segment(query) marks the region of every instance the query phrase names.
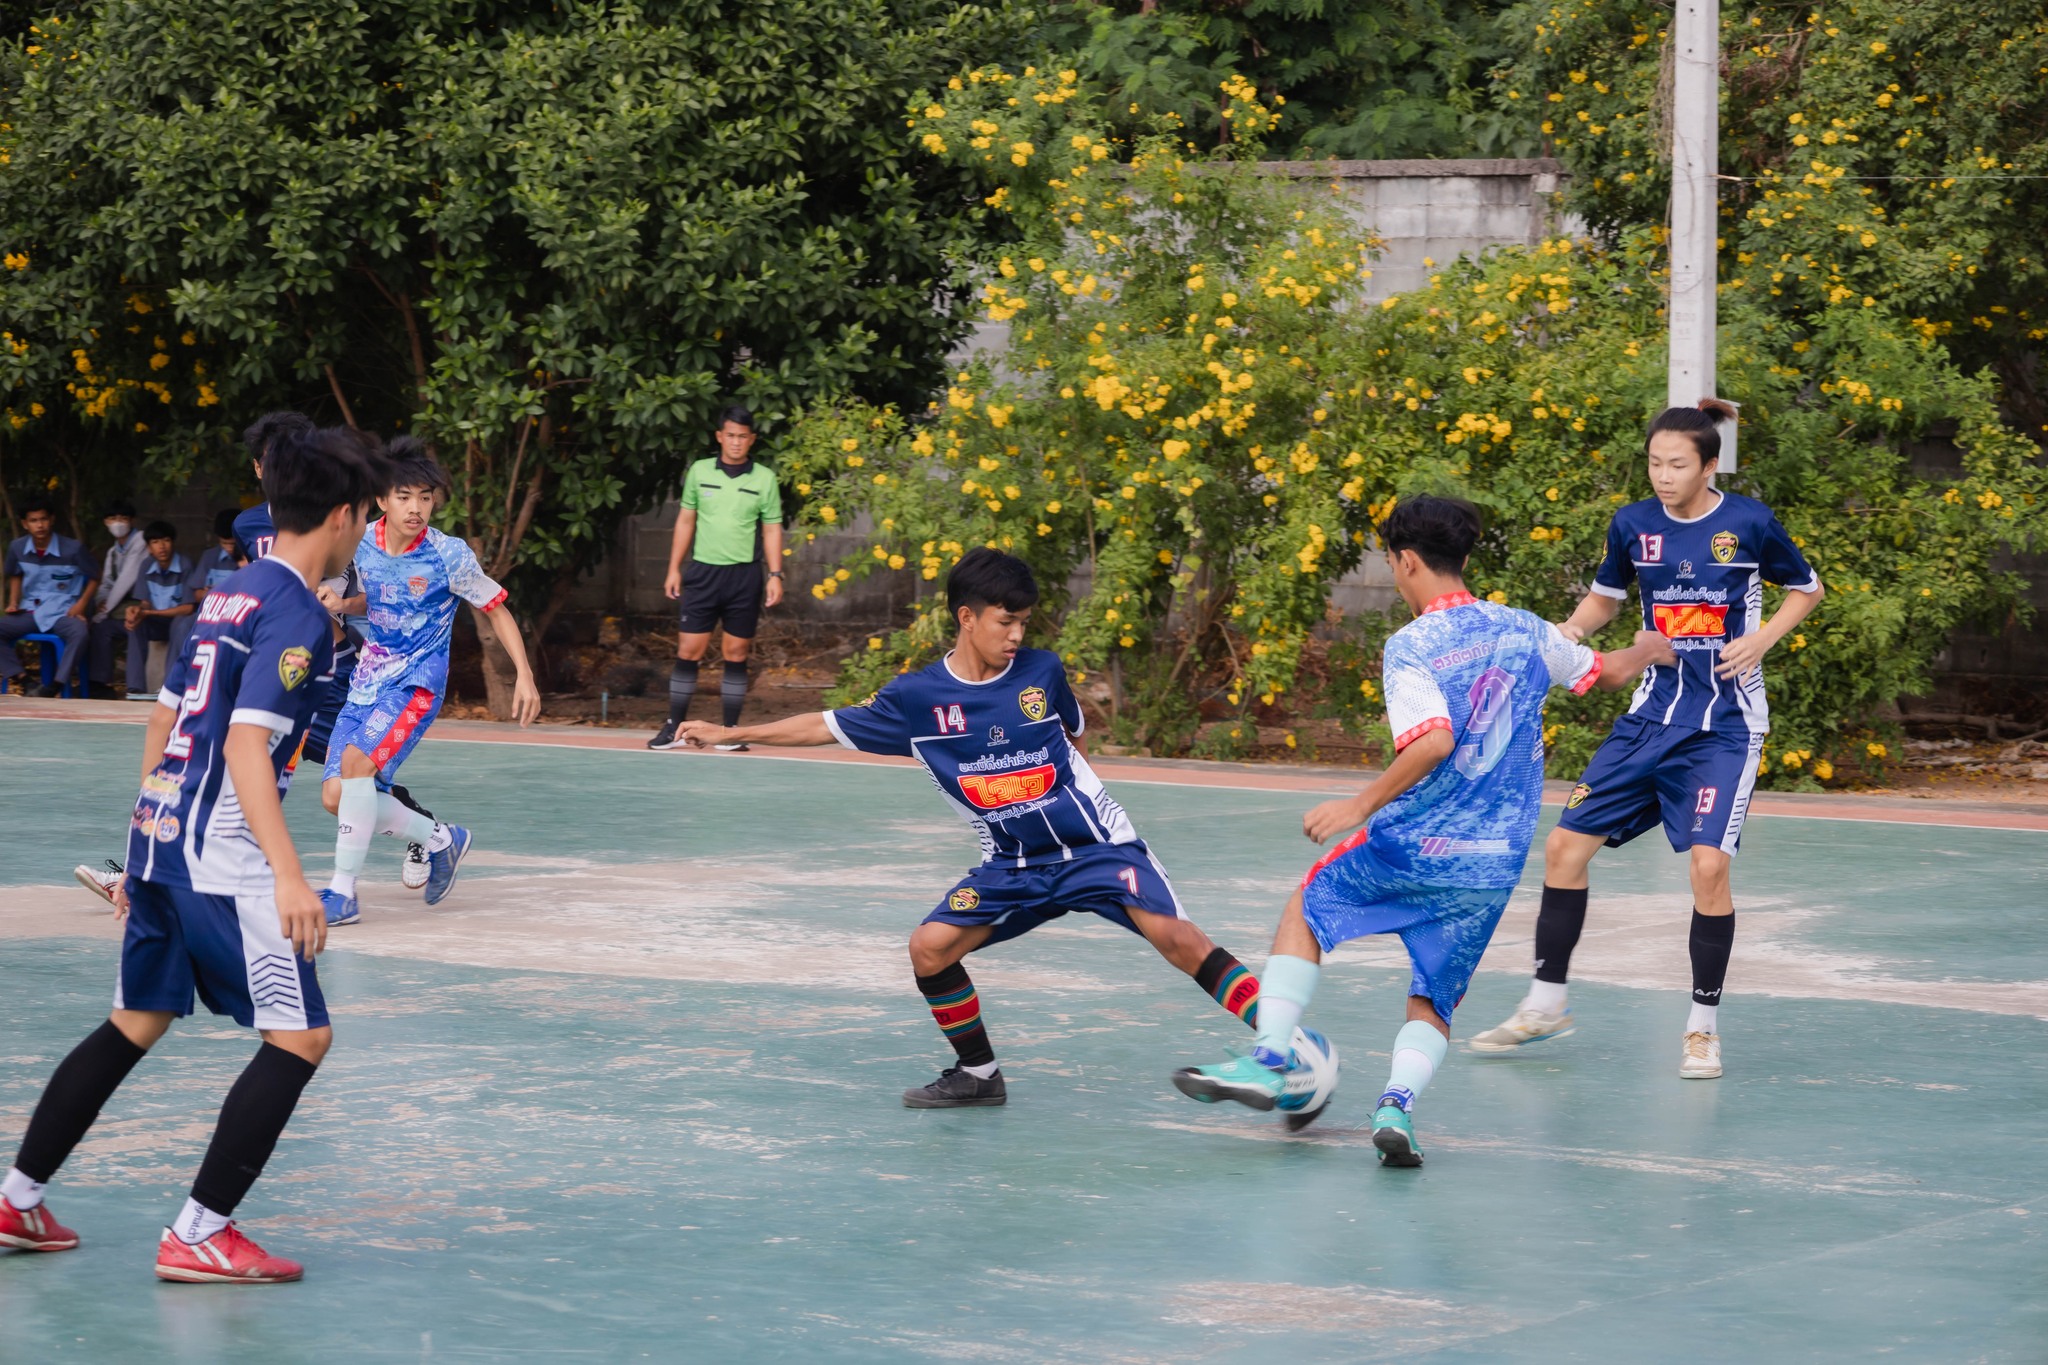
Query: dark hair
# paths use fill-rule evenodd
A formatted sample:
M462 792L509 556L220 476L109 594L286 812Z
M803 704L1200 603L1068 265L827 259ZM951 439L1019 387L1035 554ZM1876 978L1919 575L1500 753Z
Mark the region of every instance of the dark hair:
M176 540L176 528L168 521L156 520L151 522L144 528L143 535L145 542L160 540Z
M35 494L28 497L17 506L17 513L24 521L27 516L38 513L49 515L54 519L55 515L55 508L51 500L44 494Z
M720 430L725 425L729 423L743 426L750 431L757 430L755 420L749 409L739 404L729 404L721 410L714 424L714 431Z
M219 509L213 521L213 536L219 540L230 540L235 538L234 524L238 514L238 509L230 507Z
M262 483L273 523L280 533L305 534L318 528L338 506L349 505L365 511L391 487L391 465L373 440L353 439L346 432L309 430L286 432L273 441L264 460Z
M1665 431L1682 433L1690 437L1704 466L1715 463L1719 456L1722 441L1716 423L1736 418L1736 409L1731 405L1712 398L1702 398L1695 407L1673 407L1664 410L1653 419L1646 436L1645 449L1647 455L1649 437Z
M1482 530L1480 514L1471 504L1458 499L1427 495L1400 499L1378 527L1382 543L1390 553L1413 549L1428 567L1441 574L1462 575L1464 566Z
M452 484L447 474L420 440L411 436L397 436L384 447L384 453L392 467L392 479L387 491L403 488L426 488L444 499L452 495Z
M967 552L954 566L948 575L946 589L948 608L956 617L960 608L966 607L978 612L992 605L1014 613L1038 604L1040 593L1032 571L1021 558L987 547L977 547Z
M287 435L304 435L315 430L314 423L305 415L295 411L276 411L262 415L244 431L243 438L250 459L261 462L280 437Z
M101 509L100 518L105 519L119 516L133 518L136 514L136 508L132 500L123 497L109 500Z

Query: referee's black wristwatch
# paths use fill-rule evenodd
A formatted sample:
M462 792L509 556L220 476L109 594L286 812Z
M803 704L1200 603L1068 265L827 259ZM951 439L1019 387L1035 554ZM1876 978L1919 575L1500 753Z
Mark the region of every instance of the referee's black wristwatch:
M772 570L768 572L768 577L784 577L785 575L783 571L777 570Z

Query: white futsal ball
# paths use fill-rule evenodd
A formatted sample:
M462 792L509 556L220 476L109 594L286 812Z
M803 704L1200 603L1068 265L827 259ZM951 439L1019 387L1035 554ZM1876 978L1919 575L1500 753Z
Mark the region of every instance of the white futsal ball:
M1296 1065L1287 1073L1287 1090L1276 1104L1290 1130L1298 1131L1314 1121L1334 1095L1339 1081L1340 1065L1336 1046L1316 1030L1296 1027L1291 1040Z

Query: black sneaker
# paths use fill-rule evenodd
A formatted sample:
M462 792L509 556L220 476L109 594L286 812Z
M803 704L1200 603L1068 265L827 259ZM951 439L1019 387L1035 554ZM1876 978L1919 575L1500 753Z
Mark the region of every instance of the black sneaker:
M63 683L56 681L52 681L36 688L33 695L38 698L55 698L59 696L63 688Z
M989 1107L1001 1106L1006 1103L1006 1085L999 1070L986 1079L976 1077L961 1068L947 1068L936 1081L925 1086L905 1091L902 1098L905 1108Z
M647 747L651 750L665 750L685 747L685 742L677 738L678 723L671 721L665 721L654 737L648 742Z

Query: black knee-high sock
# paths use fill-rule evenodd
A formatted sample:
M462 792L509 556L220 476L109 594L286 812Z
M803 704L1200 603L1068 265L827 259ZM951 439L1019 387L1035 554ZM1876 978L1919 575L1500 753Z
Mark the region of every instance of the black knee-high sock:
M936 1022L955 1049L962 1066L983 1066L995 1063L995 1056L987 1033L981 1021L978 995L963 965L956 963L933 975L915 977L917 986L925 998Z
M724 664L721 682L721 699L723 706L723 726L730 727L737 726L748 688L749 672L747 663L728 661Z
M223 1216L231 1215L263 1170L304 1089L316 1072L316 1065L266 1041L236 1081L222 1107L216 1129L191 1190L191 1197L205 1208Z
M1232 1013L1249 1026L1256 1028L1256 1015L1260 990L1259 981L1242 963L1226 950L1219 947L1213 949L1194 974L1195 982L1227 1011Z
M1689 946L1693 977L1692 999L1697 1004L1715 1006L1720 1004L1735 931L1735 917L1733 912L1725 916L1705 916L1695 908L1690 927Z
M1534 944L1535 966L1534 976L1537 980L1555 984L1566 984L1571 955L1582 933L1587 908L1588 888L1566 889L1545 885L1542 891Z
M685 720L696 690L700 661L677 658L673 663L669 687L670 702L668 719L671 724L679 724Z
M414 798L407 788L402 785L394 784L389 789L391 795L407 808L431 820L434 818L431 812Z
M32 1181L47 1183L93 1124L108 1099L146 1053L108 1021L80 1043L57 1067L34 1111L14 1166Z

